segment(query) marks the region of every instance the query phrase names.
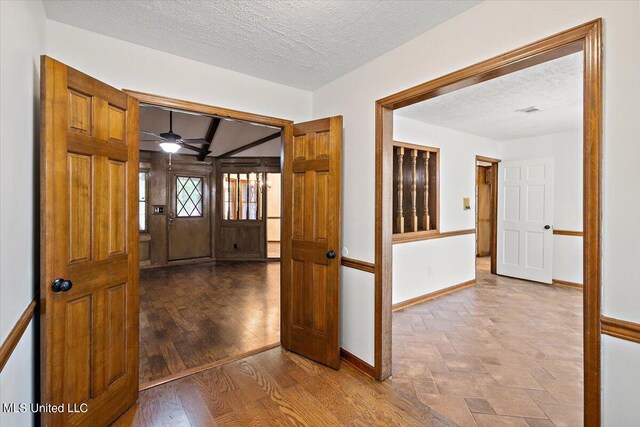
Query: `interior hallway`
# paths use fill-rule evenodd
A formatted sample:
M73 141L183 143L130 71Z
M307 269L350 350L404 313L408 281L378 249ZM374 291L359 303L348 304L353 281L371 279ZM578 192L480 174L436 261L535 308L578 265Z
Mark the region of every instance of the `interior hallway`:
M231 262L217 265L211 263L143 270L140 276L140 385L183 371L253 350L280 341L280 281L279 262Z
M497 276L489 274L489 258L479 258L477 265L477 285L394 313L393 322L393 383L404 387L408 396L429 406L463 426L496 426L500 425L527 426L581 426L583 419L582 318L582 291Z

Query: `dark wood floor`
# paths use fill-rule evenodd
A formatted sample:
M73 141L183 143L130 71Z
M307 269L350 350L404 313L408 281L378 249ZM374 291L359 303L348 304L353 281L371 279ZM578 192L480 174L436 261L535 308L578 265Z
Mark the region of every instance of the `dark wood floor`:
M259 263L237 263L209 264L161 268L140 271L140 382L143 387L150 382L164 378L183 371L247 352L279 341L279 262Z
M394 382L379 383L368 378L344 363L338 372L286 351L279 347L268 351L159 386L141 392L138 403L116 421L115 426L186 426L199 427L223 425L234 426L389 426L394 425L417 426L456 426L452 422L419 402L405 398L403 387L397 388Z

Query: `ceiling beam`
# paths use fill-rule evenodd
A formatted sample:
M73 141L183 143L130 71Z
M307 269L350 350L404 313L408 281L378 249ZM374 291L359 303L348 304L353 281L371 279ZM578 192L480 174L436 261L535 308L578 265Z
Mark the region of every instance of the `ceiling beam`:
M234 149L226 152L216 157L219 158L226 158L247 150L272 140L276 138L281 136L281 130L275 133L262 138Z
M206 156L210 153L209 149L212 143L219 126L221 122L221 118L213 117L211 121L206 135L204 139L208 142L202 146L202 151L198 154L197 159L200 161L204 161Z

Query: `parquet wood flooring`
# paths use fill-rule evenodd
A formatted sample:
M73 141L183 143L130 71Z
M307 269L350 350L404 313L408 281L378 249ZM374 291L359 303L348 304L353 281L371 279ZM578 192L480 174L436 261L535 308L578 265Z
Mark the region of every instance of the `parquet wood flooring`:
M489 274L489 258L482 258L478 260L477 285L394 313L393 320L393 382L402 383L411 397L429 406L462 426L536 426L540 425L581 426L583 417L582 318L582 293L577 290L524 281Z
M193 368L233 356L280 341L279 330L279 263L234 262L216 265L208 264L170 267L141 271L140 286L140 379L141 385Z

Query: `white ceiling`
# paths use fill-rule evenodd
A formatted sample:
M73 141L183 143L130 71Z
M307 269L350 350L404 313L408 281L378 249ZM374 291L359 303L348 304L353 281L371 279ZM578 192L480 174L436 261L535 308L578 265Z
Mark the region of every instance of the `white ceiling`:
M395 114L427 123L497 140L506 140L537 136L582 128L582 109L583 79L582 53L578 53L567 56L459 90L395 111ZM540 111L530 113L516 112L535 105Z
M252 142L269 135L276 133L280 129L246 122L223 119L219 125L212 143L210 156L218 156L224 153ZM204 138L213 117L196 114L173 111L173 131L185 139L193 139ZM140 130L160 134L169 130L169 110L150 106L140 106ZM280 156L280 137L238 154L239 157L256 156ZM148 135L140 134L140 149L146 151L161 151L158 143L150 140ZM183 148L179 150L179 154L196 155L194 151Z
M479 3L479 0L439 1L430 0L412 1L384 0L337 1L285 0L221 1L151 0L144 1L104 0L66 1L44 0L48 18L116 38L276 82L309 90L313 90L337 78Z

